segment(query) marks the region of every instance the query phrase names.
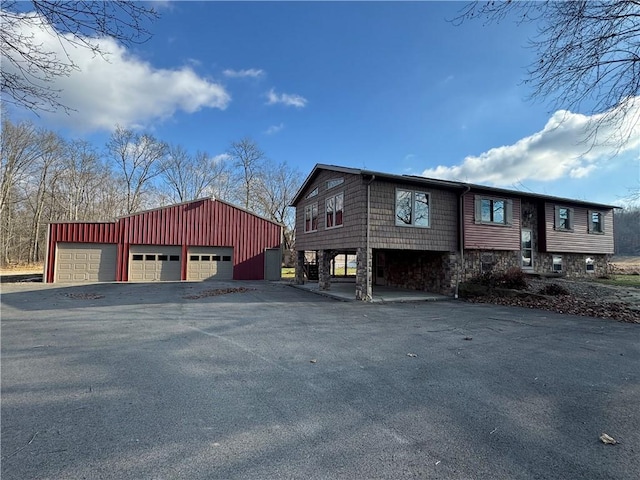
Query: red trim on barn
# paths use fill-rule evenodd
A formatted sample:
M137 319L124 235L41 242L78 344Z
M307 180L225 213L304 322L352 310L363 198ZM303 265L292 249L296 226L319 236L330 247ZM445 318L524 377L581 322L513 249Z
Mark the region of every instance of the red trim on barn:
M53 223L49 225L48 261L45 268L46 282L53 282L55 277L56 244L60 242L77 243L106 243L117 244L116 281L128 281L129 245L177 245L182 247L181 279L186 279L187 248L194 246L234 247L233 259L234 265L233 278L237 280L264 280L264 250L271 248L279 248L281 244L281 225L224 202L212 199L201 199L134 214L119 219L115 222L85 223Z

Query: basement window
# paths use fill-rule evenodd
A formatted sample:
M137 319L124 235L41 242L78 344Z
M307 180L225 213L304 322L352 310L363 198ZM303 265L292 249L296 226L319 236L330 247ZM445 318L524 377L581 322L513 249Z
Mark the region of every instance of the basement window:
M593 258L589 257L588 256L585 260L586 266L586 272L589 273L595 273L595 261Z
M562 256L560 255L553 255L552 260L552 271L558 273L562 272L563 270L563 265Z

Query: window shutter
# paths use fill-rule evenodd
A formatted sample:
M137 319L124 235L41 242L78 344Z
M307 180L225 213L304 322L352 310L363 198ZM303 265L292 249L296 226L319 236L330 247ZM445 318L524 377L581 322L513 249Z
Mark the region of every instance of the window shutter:
M482 203L481 200L482 200L480 196L476 195L474 198L475 204L475 222L476 224L481 223L481 214L482 216L481 207Z
M593 220L592 222L594 212L592 210L588 210L587 213L587 217L588 233L592 233L594 232L593 227Z
M559 208L556 204L554 207L554 229L557 230L559 229L560 222L559 213Z
M509 199L508 198L505 202L505 224L508 225L512 225L513 223L513 200Z

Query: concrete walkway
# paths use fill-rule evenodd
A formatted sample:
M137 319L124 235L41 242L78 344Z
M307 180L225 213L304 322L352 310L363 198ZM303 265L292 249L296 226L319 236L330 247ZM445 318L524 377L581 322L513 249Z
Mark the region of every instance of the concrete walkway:
M381 303L390 302L413 302L453 300L454 297L422 291L403 289L385 286L379 286L373 285L373 303L377 302ZM330 290L320 291L318 282L308 282L302 285L290 284L292 287L304 290L328 297L343 301L356 301L355 294L355 283L351 282L336 282L331 284Z

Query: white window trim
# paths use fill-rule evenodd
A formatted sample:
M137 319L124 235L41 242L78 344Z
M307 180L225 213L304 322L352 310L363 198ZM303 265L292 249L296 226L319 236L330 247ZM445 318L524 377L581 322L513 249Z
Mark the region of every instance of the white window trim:
M431 194L428 192L420 190L414 190L407 188L397 187L395 191L394 202L394 209L393 213L394 217L394 222L395 226L405 228L421 228L426 229L431 228ZM411 192L412 224L398 223L397 214L397 197L398 191ZM415 225L415 215L413 214L413 210L415 207L415 197L416 193L425 194L427 197L428 214L427 219L427 225Z
M557 273L562 273L564 270L564 260L562 255L560 254L552 254L552 272ZM553 267L557 264L555 263L554 262L554 258L559 258L560 262L559 261L560 268L561 269L557 270Z
M344 223L344 191L342 191L330 196L326 198L325 203L325 230L329 230L343 227ZM327 226L326 218L327 214L326 209L327 203L330 199L334 199L334 212L333 210L334 225L330 226ZM336 225L335 222L336 214L337 210L335 209L336 201L338 196L342 196L342 222L340 225Z
M327 190L329 190L343 184L344 182L344 178L335 178L331 179L326 182Z
M476 224L501 227L511 227L513 224L513 200L507 198L482 195L475 195L474 202L474 208L475 210L474 215ZM482 200L488 200L493 202L498 201L503 201L505 205L504 222L486 221L482 220Z

